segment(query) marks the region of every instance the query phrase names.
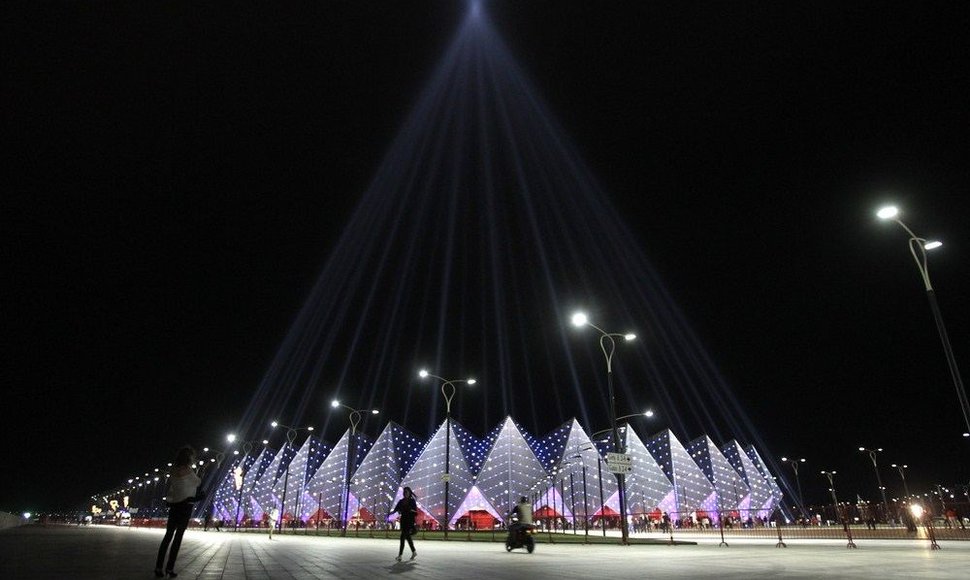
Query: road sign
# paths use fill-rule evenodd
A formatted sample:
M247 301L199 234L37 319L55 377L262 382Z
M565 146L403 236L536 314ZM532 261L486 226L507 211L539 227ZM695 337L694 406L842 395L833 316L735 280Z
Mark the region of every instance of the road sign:
M614 464L619 465L628 465L632 464L632 457L630 454L618 453L607 453L607 462L612 465Z
M626 474L632 472L632 457L630 454L618 453L607 453L607 461L609 472L616 474Z

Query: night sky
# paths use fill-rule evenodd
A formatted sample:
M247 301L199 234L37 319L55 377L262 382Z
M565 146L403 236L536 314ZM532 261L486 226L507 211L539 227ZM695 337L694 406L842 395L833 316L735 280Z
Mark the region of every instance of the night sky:
M2 234L3 440L12 457L0 487L0 509L14 512L84 506L84 498L167 461L180 444L216 445L238 422L398 129L448 46L465 12L464 2L317 2L214 7L183 3L44 3L4 18L3 127L7 150L0 207ZM931 255L930 271L958 362L970 375L970 304L965 294L970 180L968 69L970 13L957 3L937 3L820 2L801 5L773 2L494 2L485 5L492 22L617 208L768 447L763 454L807 457L802 483L808 500L825 498L819 469L839 470L842 497L874 496L873 473L859 446L885 447L883 476L892 496L901 485L888 463L908 463L913 490L970 481L970 446L926 296L900 227L874 219L875 208L894 201L916 233L946 244ZM335 441L343 429L336 424L325 435Z

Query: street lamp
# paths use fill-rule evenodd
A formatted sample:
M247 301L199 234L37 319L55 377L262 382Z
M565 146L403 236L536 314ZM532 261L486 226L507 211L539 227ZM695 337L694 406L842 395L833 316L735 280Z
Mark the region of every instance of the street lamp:
M616 418L617 423L623 420L630 418L640 417L653 418L655 415L654 411L649 409L641 413L631 414L618 417ZM589 437L591 440L595 440L596 436L608 432L612 432L612 428L613 427L601 430L592 433Z
M831 494L835 509L836 516L842 520L844 530L846 533L848 541L847 548L857 548L851 536L851 531L848 524L848 518L840 509L834 485L834 476L838 473L835 471L823 471L819 472L828 479L830 486L829 490Z
M345 536L347 531L350 489L350 473L352 466L353 456L351 455L352 451L356 449L356 435L357 427L361 421L363 414L370 414L375 415L380 413L378 409L365 410L357 409L341 403L340 401L335 399L331 403L331 408L336 409L343 408L349 411L349 419L351 424L350 433L348 441L347 460L345 470L345 485L343 507L341 514L342 530L341 535Z
M808 518L807 514L804 508L803 497L799 476L799 465L806 462L806 458L797 458L799 459L785 457L781 457L781 461L789 464L792 468L795 476L798 493L798 502L800 510L804 519L807 520Z
M899 473L903 483L904 487L904 491L907 499L910 495L905 475L905 470L908 469L908 465L902 464L894 464L890 465L894 468L896 468Z
M286 431L287 446L292 449L294 447L294 443L299 431L304 430L311 432L315 429L311 426L303 427L293 427L274 421L270 423L274 429L278 427L285 429ZM282 529L286 511L285 505L288 485L288 480L290 472L290 463L292 463L292 458L287 464L284 480L284 485L282 497L279 522L277 524L278 529L282 532ZM293 517L299 517L294 512Z
M615 398L613 386L612 359L615 349L615 339L621 337L627 341L633 341L637 336L632 333L609 333L591 323L585 313L578 312L573 314L571 321L574 326L579 327L589 326L600 333L600 346L606 360L608 384L608 391L610 402L609 409L614 453L624 453L619 435L615 405ZM618 485L618 495L621 525L621 543L625 545L629 543L627 522L625 488L625 473L616 474Z
M881 219L894 221L904 229L909 235L909 248L922 278L947 361L965 423L966 430L962 436L970 438L970 406L958 367L947 333L928 273L927 250L932 250L942 246L942 242L936 241L929 241L916 235L910 228L899 219L899 210L894 206L888 206L880 209L876 215Z
M456 391L456 384L460 383L464 383L470 386L475 384L476 380L472 378L466 379L445 379L431 373L425 369L419 370L419 377L423 379L430 377L441 382L441 391L446 401L446 446L445 473L443 477L445 485L444 494L444 538L448 539L449 517L450 466L450 433L451 429L450 425L451 417L450 406Z
M875 474L877 479L877 483L881 494L884 507L884 517L889 518L889 513L888 504L886 499L885 488L882 484L877 462L877 453L883 452L883 448L871 449L859 446L859 451L867 453L872 463Z

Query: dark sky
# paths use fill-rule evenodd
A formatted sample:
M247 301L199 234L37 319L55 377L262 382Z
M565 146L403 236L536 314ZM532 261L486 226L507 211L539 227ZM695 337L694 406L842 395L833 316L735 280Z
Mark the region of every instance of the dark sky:
M65 508L163 461L181 444L211 445L235 426L388 146L451 39L465 9L462 2L315 2L209 8L192 3L48 2L19 12L5 7L3 133L7 144L0 209L3 241L3 439L12 457L0 488L0 510ZM870 493L875 483L858 445L886 447L883 461L909 463L915 487L970 481L970 448L931 314L902 229L875 221L872 211L883 202L896 201L912 229L946 243L932 257L931 272L958 361L970 374L970 304L963 289L970 239L965 225L970 184L967 101L970 14L957 3L912 3L891 9L879 2L819 2L796 6L775 2L492 2L486 8L493 22L620 211L773 453L807 456L806 496L822 496L819 468L845 472L847 494ZM882 471L892 492L899 479Z

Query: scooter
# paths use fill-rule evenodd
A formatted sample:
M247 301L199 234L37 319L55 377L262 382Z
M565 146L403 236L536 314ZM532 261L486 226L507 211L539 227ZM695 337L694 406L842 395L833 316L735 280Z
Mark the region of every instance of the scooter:
M535 527L531 525L516 525L510 529L505 545L506 550L510 552L514 549L525 547L529 553L533 553L535 548L535 541L533 537L535 531ZM515 519L512 523L516 523Z

